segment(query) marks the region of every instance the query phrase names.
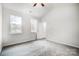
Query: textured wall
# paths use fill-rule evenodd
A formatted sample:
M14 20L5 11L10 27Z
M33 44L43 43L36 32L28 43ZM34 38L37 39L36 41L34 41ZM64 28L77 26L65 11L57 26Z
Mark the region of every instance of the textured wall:
M2 41L2 5L0 3L0 51L1 53L1 49L2 45L1 47Z
M15 10L8 9L3 7L3 46L14 44L28 41L33 40L35 40L35 36L37 36L33 33L31 33L30 24L30 20L31 16L30 18L29 15L18 12L14 11ZM22 18L22 29L23 33L21 34L10 34L9 31L9 16L12 15L21 16Z
M44 19L42 20L47 22L47 39L51 41L53 41L64 44L77 47L79 48L79 44L78 33L78 26L79 28L78 23L78 5L76 4L70 4L64 3L66 4L53 4L53 7L51 12L43 18Z

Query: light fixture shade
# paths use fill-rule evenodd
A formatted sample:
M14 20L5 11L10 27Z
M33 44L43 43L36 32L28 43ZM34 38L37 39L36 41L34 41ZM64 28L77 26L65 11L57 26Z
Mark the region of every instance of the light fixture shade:
M45 6L44 3L40 3L40 4L43 8ZM34 3L33 6L34 7L39 3Z
M38 3L34 3L33 7L35 7L37 4Z

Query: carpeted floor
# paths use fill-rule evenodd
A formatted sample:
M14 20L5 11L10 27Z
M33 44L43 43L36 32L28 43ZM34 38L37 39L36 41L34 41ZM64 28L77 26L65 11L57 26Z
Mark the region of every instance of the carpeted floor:
M52 42L48 41L43 39L43 40L32 41L30 42L20 44L12 46L11 46L4 48L3 49L1 55L4 56L78 56L79 54L78 50L79 50L78 48L76 48L64 45Z

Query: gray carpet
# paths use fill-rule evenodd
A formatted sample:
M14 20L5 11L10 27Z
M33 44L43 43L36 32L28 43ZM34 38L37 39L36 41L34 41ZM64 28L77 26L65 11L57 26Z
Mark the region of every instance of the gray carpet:
M4 56L78 56L78 51L79 49L72 47L64 45L59 44L45 40L36 40L38 41L34 41L21 44L7 47L5 48L3 48L2 53L1 55Z

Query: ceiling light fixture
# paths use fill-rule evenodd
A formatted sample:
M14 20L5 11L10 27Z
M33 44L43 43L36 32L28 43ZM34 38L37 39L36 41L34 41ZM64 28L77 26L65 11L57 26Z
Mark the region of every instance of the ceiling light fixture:
M34 3L33 7L35 7L37 4L38 3ZM45 6L42 2L41 5L43 8Z

